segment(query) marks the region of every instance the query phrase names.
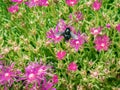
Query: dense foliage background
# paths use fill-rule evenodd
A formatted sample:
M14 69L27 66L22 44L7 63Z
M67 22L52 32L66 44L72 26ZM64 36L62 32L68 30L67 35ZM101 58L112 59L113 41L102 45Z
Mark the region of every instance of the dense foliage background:
M0 60L6 64L4 65L9 65L13 62L15 62L15 67L23 72L25 67L27 66L29 62L33 62L35 61L39 62L41 58L43 63L53 66L53 73L58 76L58 83L54 87L58 90L89 90L93 89L97 90L101 89L112 90L110 89L116 90L120 88L120 66L119 68L120 62L120 32L116 28L120 21L120 0L102 0L100 10L94 10L92 6L94 0L79 0L78 3L73 6L69 6L64 0L48 0L49 4L48 6L36 6L31 8L27 6L24 2L19 5L19 9L15 14L8 12L8 8L12 5L17 4L8 0L1 0L0 3ZM70 25L75 28L76 32L79 31L86 34L87 38L87 42L86 42L80 47L78 51L76 51L70 46L68 42L62 41L58 43L48 42L49 39L46 37L46 33L52 28L55 28L60 19L63 19L66 24L73 23ZM110 44L107 50L102 50L100 51L96 50L94 41L96 36L92 35L90 29L92 28L96 28L98 27L102 27L101 35L107 35L110 40ZM75 20L70 18L70 13L74 17L74 13L81 12L83 16L83 19L76 22ZM56 55L59 50L62 50L66 52L66 54L62 60L59 60ZM68 66L70 62L75 62L77 66L77 70L68 70ZM10 90L13 90L17 86L19 90L21 86L20 83L14 83ZM110 24L110 28L106 27L107 24ZM1 90L3 87L1 84Z

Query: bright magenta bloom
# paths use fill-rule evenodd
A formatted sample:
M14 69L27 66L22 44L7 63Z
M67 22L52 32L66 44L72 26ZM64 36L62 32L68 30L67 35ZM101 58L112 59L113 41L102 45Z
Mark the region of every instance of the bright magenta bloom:
M69 6L73 6L77 4L78 2L78 0L66 0L66 4Z
M91 34L96 35L100 34L102 29L102 27L97 27L99 28L92 28L90 29L91 33Z
M63 38L63 36L59 35L57 35L59 31L60 32L64 32L68 26L74 34L75 33L75 29L71 26L67 25L63 19L60 19L58 23L59 24L57 24L55 29L49 29L51 30L46 33L47 34L47 38L48 38L55 43L56 43L60 42Z
M30 0L27 2L24 3L30 7L30 8L36 6L48 6L48 0Z
M78 51L80 47L84 44L85 40L85 37L79 33L78 34L78 39L71 39L70 42L70 46L72 47L77 51Z
M51 30L47 32L47 38L51 39L54 43L56 43L60 42L63 38L63 36L58 36L56 35L58 31L56 30L51 29Z
M57 57L60 61L61 60L66 56L66 52L64 51L61 51L57 52Z
M111 28L111 25L109 24L106 25L107 28Z
M119 23L116 27L116 31L117 29L120 33L120 25Z
M52 86L55 85L51 82L49 82L51 81L46 79L47 76L51 76L53 74L48 71L51 69L51 66L44 65L41 61L41 63L30 63L25 69L25 76L24 74L23 78L20 79L25 81L23 82L27 85L24 86L27 88L30 86L28 85L32 85L32 88L31 89L35 88L33 89L39 89L36 87L43 88L47 88L48 86L43 85L44 83L42 82L44 82L48 84L53 85L48 87L52 88ZM44 90L49 90L47 89L46 89Z
M82 12L75 12L76 21L78 21L83 20L83 16Z
M94 42L95 44L95 46L96 50L101 51L102 50L107 51L110 44L110 41L108 36L104 35L102 36L97 36Z
M18 5L13 5L15 6L10 6L8 9L8 10L10 13L14 13L18 12L19 8Z
M3 65L0 71L0 85L3 85L5 88L10 87L11 87L11 86L14 82L17 76L18 78L20 73L19 71L15 71L14 69L14 65L13 63L10 67L4 66Z
M55 84L58 83L58 76L56 75L55 74L52 78L52 82Z
M83 20L83 16L82 12L78 11L73 14L70 14L69 17L70 19L76 22Z
M97 0L95 0L92 6L93 9L97 11L98 10L101 8L101 2L100 2Z
M71 62L68 66L68 70L72 71L76 71L78 67L76 63L75 62Z
M11 0L12 2L21 3L22 3L23 0Z

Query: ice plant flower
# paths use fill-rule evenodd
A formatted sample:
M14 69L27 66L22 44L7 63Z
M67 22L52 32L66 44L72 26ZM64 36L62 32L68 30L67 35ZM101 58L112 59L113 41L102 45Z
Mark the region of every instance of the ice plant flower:
M53 84L54 86L53 82L49 81L48 82L45 78L44 80L41 86L43 86L39 89L42 90L56 90L56 88L53 88Z
M120 33L120 25L119 23L116 27L116 31L117 29Z
M99 28L92 28L90 29L91 33L91 34L96 35L100 34L102 29L102 27L97 27Z
M63 31L62 32L66 29L67 26L63 19L60 19L55 29L49 29L51 30L47 32L47 38L51 39L54 43L56 43L60 42L63 38L63 36L58 35L58 31L59 32Z
M11 86L14 82L17 76L18 78L20 73L21 72L15 71L13 67L14 67L14 65L13 63L10 67L6 66L3 66L3 67L0 72L0 85L2 85L6 88Z
M26 84L25 87L28 88L30 84L31 86L31 83L33 88L34 86L34 89L38 89L36 88L39 87L41 88L42 81L43 83L45 79L46 81L46 76L52 76L50 75L52 74L47 71L51 69L51 66L44 65L41 61L40 63L35 62L37 63L34 62L32 63L30 63L25 69L25 74L23 78L20 79L25 81L23 82Z
M24 3L27 5L29 6L27 7L31 7L29 8L36 6L48 6L48 0L30 0Z
M53 29L51 29L51 30L47 32L47 38L51 39L54 43L56 43L60 42L63 38L63 36L58 36L57 33L59 32Z
M104 35L102 36L98 36L95 38L95 42L94 40L96 50L101 51L102 50L107 51L110 44L110 41L108 36Z
M69 6L73 6L77 4L78 2L78 0L66 0L66 4Z
M76 71L78 68L77 64L75 62L71 62L68 66L68 70L72 71Z
M73 15L72 12L69 16L70 19L75 21L76 22L83 20L83 16L82 12L78 11L79 12L75 12Z
M66 52L64 51L60 51L56 53L58 54L56 55L59 60L61 60L66 56Z
M8 9L8 10L10 13L14 13L18 12L19 8L18 5L12 5L14 6L10 6Z
M111 25L109 24L106 25L107 28L111 28Z
M55 28L56 29L52 28L54 29L49 29L51 30L46 33L47 38L48 38L55 43L56 43L60 42L63 38L63 36L64 35L58 34L62 32L63 34L64 32L66 29L66 28L70 28L71 32L76 33L75 29L73 29L75 28L71 26L66 24L64 20L62 19L60 19L58 23Z
M95 0L92 5L92 8L96 11L100 9L101 7L101 2L100 2L97 0Z
M55 84L58 83L58 76L56 75L55 74L52 78L52 82Z
M22 0L11 0L11 2L22 3L24 1Z
M78 51L80 47L84 44L85 40L85 38L82 34L78 33L78 39L71 39L70 42L70 46L72 47L77 51Z
M75 15L74 13L76 20L76 21L80 21L83 20L83 16L82 12L75 12Z

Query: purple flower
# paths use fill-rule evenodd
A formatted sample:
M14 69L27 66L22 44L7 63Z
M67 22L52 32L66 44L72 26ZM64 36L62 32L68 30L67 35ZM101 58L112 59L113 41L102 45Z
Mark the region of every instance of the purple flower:
M51 39L51 42L52 40L55 44L56 43L60 42L63 38L63 36L59 35L58 36L58 32L64 32L68 26L74 34L75 32L76 34L74 27L68 25L63 21L65 20L60 19L55 29L49 29L51 30L47 32L47 38Z
M14 13L18 12L19 8L18 5L13 5L15 6L10 6L8 9L8 10L10 13Z
M116 27L116 31L117 29L120 33L120 25L119 23Z
M47 71L51 69L51 67L46 65L44 65L41 63L30 63L25 69L25 74L23 78L20 79L25 81L23 82L26 83L26 88L28 88L31 83L32 85L36 90L38 86L41 87L41 83L45 81L43 80L46 80L46 76L50 76L51 74Z
M93 9L97 11L98 10L101 8L101 2L100 2L97 0L95 0L92 6Z
M56 88L53 88L53 84L54 86L53 82L49 81L48 82L45 78L42 84L42 86L40 90L56 90Z
M75 62L71 62L68 66L68 70L72 71L76 71L78 67L76 63Z
M102 27L97 27L99 28L92 28L90 29L91 33L91 34L96 35L100 34L102 29Z
M73 6L77 4L78 2L78 0L66 0L66 4L69 6Z
M51 40L55 42L53 43L57 43L61 41L63 37L64 36L59 36L55 35L57 34L57 31L56 30L52 30L51 28L51 30L47 32L47 38L51 39Z
M55 74L52 78L52 82L55 84L58 83L58 76L56 75Z
M109 24L106 25L107 28L111 28L111 25Z
M85 41L85 37L79 33L78 34L78 39L71 39L70 42L71 47L75 48L76 51L78 51L81 46Z
M107 51L110 44L110 41L108 36L104 35L102 36L98 36L95 38L95 42L94 40L96 50L101 51L102 50Z
M70 19L75 21L76 22L83 20L83 16L82 12L78 11L76 12L72 15L71 13L69 16Z
M23 0L11 0L11 2L22 3Z
M60 31L64 31L66 28L66 22L65 24L64 20L60 19L55 29L51 29L51 30L47 32L47 38L48 38L55 42L56 43L60 42L63 38L63 36L60 36L56 34Z
M57 53L56 57L60 60L62 60L66 55L66 51L61 51L57 52Z
M14 64L13 64L9 67L5 66L7 67L3 66L0 73L0 84L4 86L5 88L9 87L13 84L16 79L16 77L18 77L20 73L19 71L15 71L14 68L13 70Z
M83 20L83 16L82 12L75 12L76 21L78 21Z
M27 2L24 3L30 7L30 8L36 6L48 6L48 0L30 0Z

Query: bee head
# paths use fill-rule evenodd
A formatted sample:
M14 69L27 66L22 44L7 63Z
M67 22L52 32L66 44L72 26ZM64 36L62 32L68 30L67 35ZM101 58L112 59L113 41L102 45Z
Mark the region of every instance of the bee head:
M66 34L70 34L71 31L70 28L66 28L65 33Z

